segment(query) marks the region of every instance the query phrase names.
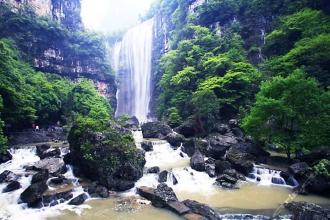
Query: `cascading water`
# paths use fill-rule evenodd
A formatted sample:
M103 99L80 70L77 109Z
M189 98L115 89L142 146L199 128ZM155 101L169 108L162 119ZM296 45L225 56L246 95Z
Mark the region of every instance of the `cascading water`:
M116 116L120 116L123 114L127 114L131 116L136 116L141 121L146 121L149 110L148 107L151 95L151 69L153 28L154 20L151 19L134 28L129 30L125 35L122 41L116 44L114 52L114 64L117 75L117 79L119 84L119 88L117 92L117 103Z

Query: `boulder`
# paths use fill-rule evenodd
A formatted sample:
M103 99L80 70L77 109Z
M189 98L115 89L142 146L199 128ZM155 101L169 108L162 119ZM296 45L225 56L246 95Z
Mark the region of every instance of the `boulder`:
M162 183L167 182L168 171L166 170L165 170L159 173L159 175L158 182Z
M70 151L69 153L65 154L63 158L64 163L66 164L70 164L71 162L71 156Z
M159 122L147 122L141 126L142 132L144 138L156 138L157 133L158 134L161 134L165 136L172 132L172 130L169 125L165 124L167 123Z
M39 156L41 160L42 159L49 157L60 157L61 153L61 150L58 148L54 148L56 149L50 149L44 152Z
M51 148L51 145L49 144L43 144L39 145L36 145L36 153L38 157L39 155L39 157L45 153L43 152L45 152Z
M210 207L206 205L193 200L184 200L183 203L194 213L202 216L210 220L217 220L217 214L215 210L214 210Z
M0 174L0 183L8 182L17 181L19 178L20 177L11 171L6 170L4 171Z
M189 138L195 136L196 132L196 128L195 130L196 125L195 116L190 116L178 127L173 130L178 133L183 135L185 138Z
M223 174L219 175L216 179L216 181L220 183L225 182L231 183L232 184L236 184L238 180L237 178L232 177L227 174Z
M286 203L284 205L285 207L290 210L293 215L292 220L309 220L313 219L326 220L330 218L330 210L326 209L314 204L302 201L303 202L296 202L292 201L294 202Z
M163 138L163 139L168 141L170 145L176 148L181 146L181 145L184 141L184 136L175 132L172 132L170 133Z
M42 170L37 173L33 175L31 182L31 184L35 184L34 183L45 181L44 182L48 180L49 176L49 174L48 170Z
M198 149L190 159L190 164L191 168L197 171L205 171L205 164L204 157L200 151Z
M10 152L8 150L4 153L0 153L0 164L3 163L7 162L11 160L12 160L12 156Z
M66 172L67 170L64 162L63 159L59 158L46 158L44 159L39 161L34 164L34 169L39 171L42 170L48 170L49 174L56 176L62 173L62 174Z
M253 165L250 161L246 161L242 155L233 153L227 153L226 158L229 162L233 168L242 173L246 176L253 170Z
M52 178L50 181L51 183L56 185L60 184L64 182L64 179L62 178Z
M129 119L125 121L125 123L124 127L127 128L137 129L139 126L139 120L135 117L137 116L134 116Z
M304 174L307 170L309 167L306 162L300 162L298 163L293 164L289 167L289 171L293 176L293 177L297 179L301 179L304 175Z
M116 126L114 127L110 127L102 132L87 131L83 132L85 128L81 128L79 124L75 124L70 131L68 138L70 144L71 162L74 166L76 171L81 171L74 174L86 177L93 181L98 181L99 184L110 190L124 191L134 187L135 183L143 174L143 169L146 162L144 156L144 151L137 149L132 135L129 129L124 128L114 123L109 123L109 126Z
M14 191L20 189L22 187L18 181L13 181L7 185L3 190L2 193L5 193Z
M69 201L68 205L79 205L83 204L88 197L85 193L83 193L74 198L70 201Z
M43 182L39 182L31 185L26 189L24 190L20 196L21 200L25 203L27 203L29 207L34 207L42 200L42 196L44 192L48 189L48 187L45 181Z
M198 149L201 152L205 152L205 150L207 147L208 143L206 141L197 139L196 138L193 138L189 139L185 139L184 144L183 142L183 147L181 148L184 153L186 153L190 158Z
M209 176L210 177L212 178L215 177L215 172L216 174L215 170L215 166L210 164L206 164L205 166L205 170L206 172Z
M231 164L227 161L221 161L217 160L215 163L215 171L220 174L221 174L225 171L229 169L231 169Z
M167 207L167 204L170 202L177 202L178 200L172 188L167 186L168 185L164 183L160 183L157 187L156 189L149 187L142 186L137 188L137 191L139 195L151 201L153 206L158 207Z
M160 170L159 167L155 166L156 167L152 167L147 169L147 173L159 173Z
M152 142L148 141L149 142L141 142L141 147L144 151L149 152L149 151L153 151L153 147Z
M305 186L306 190L309 192L310 192L324 196L330 197L330 177L327 176L319 173L318 172L309 170L305 172L303 176L299 181L300 185Z
M172 202L168 202L167 207L169 210L179 215L183 215L189 213L190 211L190 210L186 205L185 207L184 203L176 201L170 201Z
M63 189L52 191L48 191L42 195L42 201L44 206L54 206L58 204L62 203L71 199L73 196L72 192L74 187L71 184L71 186L63 188Z
M99 195L99 197L104 198L108 198L109 196L109 190L105 187L98 185L96 188L95 193Z

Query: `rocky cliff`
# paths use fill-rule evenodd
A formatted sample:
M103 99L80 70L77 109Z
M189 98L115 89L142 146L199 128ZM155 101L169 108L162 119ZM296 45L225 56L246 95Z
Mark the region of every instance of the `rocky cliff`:
M106 55L105 42L98 36L94 33L89 33L84 30L80 14L81 8L81 0L0 0L1 11L0 16L1 31L0 38L13 38L25 58L39 71L53 73L68 77L75 81L82 77L92 79L96 88L101 92L99 93L109 99L112 107L116 109L116 90L114 80L114 75Z

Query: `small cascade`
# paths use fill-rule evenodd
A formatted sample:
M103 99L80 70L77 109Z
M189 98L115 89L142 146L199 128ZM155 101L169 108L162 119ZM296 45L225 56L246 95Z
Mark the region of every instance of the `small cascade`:
M286 182L288 186L289 185L295 187L299 185L298 181L291 175L290 176L287 180Z
M32 166L36 162L41 159L36 154L36 148L34 147L17 148L8 149L14 158L6 163L0 164L0 174L7 170L9 170L19 176L17 181L21 184L21 188L12 192L2 193L3 189L5 189L8 183L0 183L0 219L28 219L41 220L53 216L59 215L61 210L70 210L79 214L81 213L83 208L91 208L88 205L74 206L67 205L70 199L75 197L84 192L82 187L78 185L78 179L73 174L72 166L67 166L67 171L64 175L69 181L56 187L50 185L48 189L43 195L42 200L42 208L38 209L32 209L28 208L26 203L20 203L20 196L25 189L31 184L32 176L37 172L35 171L26 170L26 167ZM60 150L63 156L68 152L68 147ZM54 177L52 177L46 182L49 184Z
M259 182L260 182L261 185L268 185L273 184L282 185L286 185L286 183L284 179L280 176L280 171L276 170L273 170L265 168L258 167L254 167L252 172L248 175L248 177Z

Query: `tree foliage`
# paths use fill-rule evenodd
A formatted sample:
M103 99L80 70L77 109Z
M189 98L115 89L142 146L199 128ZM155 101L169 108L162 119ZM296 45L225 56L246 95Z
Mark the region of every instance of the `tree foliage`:
M268 140L283 147L289 159L293 149L297 148L301 146L308 147L313 147L327 144L329 140L329 134L325 133L329 124L329 113L330 93L325 91L320 87L318 82L313 78L307 78L302 70L298 69L285 78L280 76L276 76L270 81L263 82L261 86L260 91L256 96L256 101L249 115L244 118L241 125L247 133L251 135L256 140Z

